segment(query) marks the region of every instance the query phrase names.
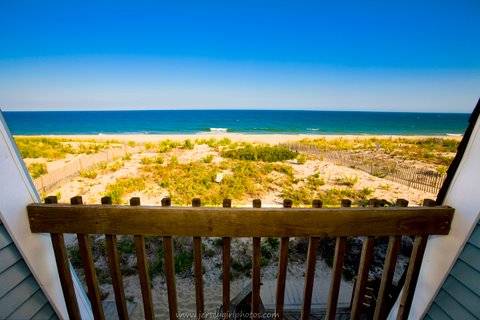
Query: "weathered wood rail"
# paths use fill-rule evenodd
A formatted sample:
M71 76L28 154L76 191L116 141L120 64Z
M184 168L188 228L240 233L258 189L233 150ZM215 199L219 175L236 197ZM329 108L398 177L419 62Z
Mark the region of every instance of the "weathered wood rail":
M81 197L73 197L70 204L57 204L57 197L46 197L46 204L29 204L28 209L31 232L51 234L60 279L70 319L80 319L63 237L64 233L77 233L88 291L95 319L104 319L99 290L93 261L89 234L106 234L106 248L119 319L128 319L125 297L116 243L116 235L134 235L139 277L141 285L145 319L154 319L149 268L145 253L145 235L163 237L165 272L170 319L177 319L177 297L175 285L174 254L172 237L184 236L193 237L194 269L197 319L203 319L204 306L201 241L203 237L223 237L223 301L224 319L228 319L230 283L230 245L232 237L248 237L253 239L251 318L260 319L260 264L261 256L260 243L261 237L281 237L276 298L276 318L282 319L288 259L289 237L309 237L309 244L305 275L304 300L301 318L309 320L317 250L320 237L336 237L336 244L331 283L327 306L327 319L335 319L339 288L347 237L356 236L365 236L351 307L351 319L358 319L362 313L369 268L372 261L375 237L390 237L381 283L376 300L374 319L384 319L389 312L385 300L391 289L394 267L398 256L400 237L404 234L415 238L397 319L406 319L409 312L428 236L449 234L454 208L435 206L434 201L425 201L423 207L407 207L408 201L398 199L396 207L378 207L379 201L371 201L369 207L351 208L350 200L343 200L341 208L323 208L320 200L313 201L312 208L293 208L290 200L284 200L284 208L261 208L261 200L254 200L252 208L232 208L230 199L224 200L222 208L202 207L199 199L194 199L191 207L171 207L170 198L162 198L162 206L140 206L140 198L132 198L129 206L111 205L111 199L107 197L101 199L102 205L83 205Z

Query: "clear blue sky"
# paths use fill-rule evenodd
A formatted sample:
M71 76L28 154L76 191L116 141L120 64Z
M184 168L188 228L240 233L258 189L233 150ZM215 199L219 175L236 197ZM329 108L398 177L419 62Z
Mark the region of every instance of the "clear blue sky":
M295 1L248 1L194 2L174 1L170 4L160 4L155 1L120 1L98 2L76 1L6 1L0 1L0 104L5 110L68 109L256 108L470 112L480 95L480 0L439 1L338 1L330 3Z

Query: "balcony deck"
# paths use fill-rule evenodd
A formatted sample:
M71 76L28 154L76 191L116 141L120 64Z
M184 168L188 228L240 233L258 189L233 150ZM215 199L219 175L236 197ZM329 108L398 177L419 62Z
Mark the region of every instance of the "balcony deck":
M262 304L260 292L260 264L261 256L260 243L261 237L280 237L279 264L275 293L275 311L277 318L310 318L313 300L316 256L320 237L330 237L336 239L335 253L325 309L326 319L335 319L340 311L338 301L347 237L364 237L359 266L349 312L352 319L357 319L364 315L369 268L372 261L376 237L388 237L388 246L379 290L370 300L375 302L373 319L384 319L388 313L392 291L392 280L402 235L414 237L413 248L405 278L398 315L398 319L407 319L425 249L429 235L444 235L449 233L454 208L437 206L433 200L426 200L423 207L407 207L408 201L398 200L395 205L384 207L385 202L372 200L369 207L351 208L351 201L343 200L341 208L322 208L321 200L315 200L310 208L292 208L292 201L284 200L284 208L261 208L261 200L254 200L252 208L231 208L231 200L225 199L223 208L201 207L200 199L194 199L191 207L171 207L169 198L162 199L162 207L140 206L140 198L132 198L129 206L113 206L109 198L102 198L102 205L83 205L81 197L73 197L70 204L56 204L56 197L48 197L45 204L32 204L27 207L32 232L51 234L60 279L70 319L80 319L68 266L63 233L77 233L92 310L96 319L104 319L105 315L102 306L93 262L89 234L105 234L107 254L114 287L117 310L120 319L128 319L128 315L116 243L116 235L134 235L139 275L146 319L154 319L148 264L145 252L145 235L163 237L165 268L170 319L177 319L177 299L173 261L173 237L193 237L194 268L197 318L203 319L204 301L202 270L202 237L223 237L223 310L232 310L230 304L230 242L232 237L251 237L253 243L252 266L252 284L248 303L252 319L259 319ZM303 289L297 300L302 302L299 316L289 312L286 307L286 273L288 262L288 245L290 237L307 237L309 242ZM223 319L234 318L232 314L224 313Z

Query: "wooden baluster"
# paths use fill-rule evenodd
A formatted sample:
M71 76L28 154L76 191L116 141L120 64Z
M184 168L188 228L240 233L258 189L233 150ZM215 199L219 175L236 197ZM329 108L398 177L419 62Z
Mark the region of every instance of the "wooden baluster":
M284 300L286 280L288 259L288 253L289 237L282 237L281 240L280 247L279 266L277 278L276 299L276 317L279 319L283 319ZM283 208L292 208L293 201L289 199L285 199L283 203Z
M88 291L88 295L91 305L93 314L95 319L105 319L104 315L100 297L100 291L98 287L98 283L95 269L93 261L90 240L89 236L86 234L77 234L77 238L81 257L85 275L85 280L87 285ZM83 205L82 196L75 196L70 199L71 205Z
M203 319L204 313L204 307L203 284L202 266L201 243L201 237L193 237L194 252L194 267L195 281L196 303L196 307L197 319ZM198 198L194 198L192 201L192 207L201 207L201 200Z
M388 295L390 294L392 287L392 282L401 241L401 236L390 236L384 264L381 282L376 302L376 305L374 315L374 320L385 319L387 315L387 306L390 305L390 301L388 301ZM396 206L401 207L408 207L408 201L404 199L398 199L396 202Z
M170 320L176 319L177 315L177 302L175 280L175 271L173 253L173 242L171 236L164 236L163 239L165 266L165 274L167 287L167 291L169 307L169 314ZM162 206L170 206L171 202L170 198L163 198L161 201Z
M230 261L231 237L222 237L223 246L223 250L222 254L223 266L222 289L223 303L223 319L227 320L229 318L230 308ZM223 199L223 208L231 208L231 199Z
M374 237L367 237L363 243L362 250L358 272L355 285L354 297L352 302L351 313L351 319L359 319L361 311L365 293L365 289L368 278L369 270L373 256L374 242ZM380 205L378 199L369 199L369 207L376 207Z
M336 240L335 252L333 265L332 272L332 281L330 286L329 295L327 303L326 319L335 319L340 286L344 260L345 251L346 247L346 237L337 237ZM351 200L347 199L341 199L341 207L351 207Z
M428 239L428 235L423 235L419 236L416 236L414 242L412 251L406 275L406 279L402 291L397 318L398 319L408 319L409 314L414 295L417 282L423 258ZM426 199L422 202L424 206L432 207L436 206L435 200L430 199Z
M355 286L354 298L352 303L351 318L353 319L357 319L359 318L364 297L366 284L368 280L368 274L373 255L374 241L374 237L367 237L364 241L362 248L362 250L359 268Z
M316 257L316 252L318 247L319 241L319 237L309 237L309 243L307 257L306 270L304 290L303 304L301 314L301 319L306 320L310 318L311 304L315 273ZM313 200L312 207L317 208L321 208L323 204L321 200Z
M252 300L251 305L252 319L259 319L260 307L260 273L261 247L260 249L261 237L253 237L253 244L252 267ZM253 208L261 208L261 200L256 198L253 202Z
M64 238L63 234L55 233L50 234L59 277L64 297L69 318L73 320L81 320L81 318L75 293L74 287L70 270L67 252L65 246ZM57 196L50 196L44 199L46 204L57 204Z
M154 319L154 313L150 281L150 276L148 268L148 265L145 248L145 239L143 235L134 235L134 239L136 255L137 259L137 266L141 288L142 297L143 301L145 319ZM140 197L132 197L130 200L130 206L140 206Z
M128 319L128 312L126 304L123 281L122 276L120 269L119 255L117 249L117 239L116 235L110 234L105 235L107 258L110 270L115 297L116 306L119 319ZM104 205L112 205L111 197L103 197L100 202Z

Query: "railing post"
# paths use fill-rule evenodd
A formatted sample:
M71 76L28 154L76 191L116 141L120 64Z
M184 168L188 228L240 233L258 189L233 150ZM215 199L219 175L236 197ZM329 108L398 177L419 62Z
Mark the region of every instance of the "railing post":
M390 300L389 301L389 296L392 292L392 284L395 267L397 260L401 240L401 236L390 236L386 254L380 287L378 292L374 314L374 319L376 320L385 319L387 311L388 311L392 304ZM395 205L397 207L407 207L409 202L404 199L397 199Z
M318 247L319 241L319 237L310 237L309 240L306 267L306 271L304 289L304 295L302 308L301 315L301 319L306 320L310 318L311 306L312 295L314 282L316 261L316 252ZM312 208L321 208L323 204L321 200L316 199L312 201Z
M360 315L364 298L366 285L368 280L369 270L373 256L374 242L374 237L368 236L363 243L358 272L355 284L354 296L352 304L351 317L353 319L358 319ZM378 207L379 203L378 199L369 199L369 206L374 207Z
M155 319L152 299L150 273L149 275L148 265L145 248L145 239L143 235L134 235L135 248L137 260L137 268L138 270L140 283L143 302L144 312L145 319ZM130 200L130 206L140 206L140 197L132 197Z
M223 319L225 320L229 319L230 309L230 261L231 237L223 237L222 240L223 249L222 254L223 267L222 286L223 310ZM223 199L223 208L231 208L231 199Z
M278 273L277 277L276 300L276 317L279 319L283 319L284 298L285 292L286 277L287 271L288 257L288 253L289 237L282 237L280 245L280 251ZM289 199L285 199L283 202L283 208L292 208L293 202Z
M203 284L202 265L201 242L201 237L193 237L193 245L194 267L195 281L196 303L196 307L197 319L203 319L204 315L204 307ZM194 198L192 201L192 207L201 207L201 200L198 198Z
M259 319L260 307L260 269L261 251L260 247L261 237L253 237L253 243L252 266L252 308L251 306L252 319ZM253 202L253 208L261 208L261 200L256 198Z
M169 314L170 320L175 320L177 317L177 300L176 293L175 276L175 272L173 250L173 242L171 236L164 236L163 238L165 270L165 275L167 287L167 291L169 308ZM167 207L171 205L171 198L163 198L161 201L162 206L167 206Z
M109 266L111 274L112 281L112 285L114 290L115 300L119 319L128 319L128 312L126 304L123 281L122 276L120 269L120 265L118 253L117 248L117 236L114 234L106 234L105 236L107 259ZM102 205L111 205L112 201L110 197L103 197L101 200Z
M344 257L346 248L346 237L336 237L336 243L335 250L334 261L332 269L332 279L328 298L327 307L326 319L335 319L337 307L339 292L344 261ZM351 200L347 199L341 199L341 207L351 207Z
M415 237L412 251L410 259L406 273L406 278L405 283L403 287L397 317L398 320L408 319L413 298L415 293L415 289L420 271L422 262L428 239L428 235L420 235ZM423 201L423 205L429 207L434 207L437 203L431 199L426 199Z
M77 238L78 242L85 275L85 279L87 286L88 290L88 294L92 309L93 314L96 319L104 319L104 315L100 297L100 291L98 287L98 283L95 269L92 254L90 240L89 235L77 233ZM81 196L71 197L71 205L82 205L83 201Z
M63 234L55 233L50 233L58 272L68 314L70 319L75 320L81 320L81 318L75 293L73 282L71 275L70 266L64 240ZM53 196L50 196L44 199L46 204L57 204L57 197Z

